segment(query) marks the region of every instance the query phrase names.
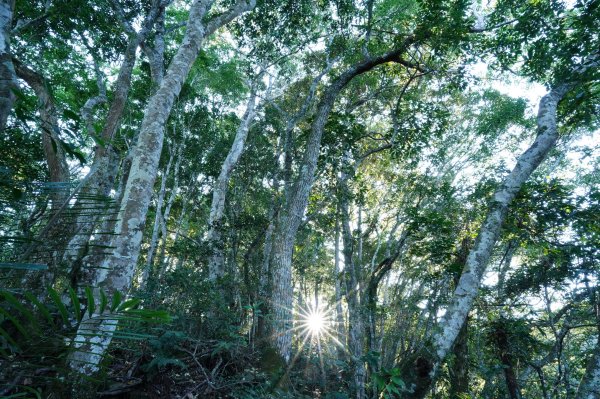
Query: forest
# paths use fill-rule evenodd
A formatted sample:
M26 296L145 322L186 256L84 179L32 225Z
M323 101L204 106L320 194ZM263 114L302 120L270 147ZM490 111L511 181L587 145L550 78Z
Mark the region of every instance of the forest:
M0 0L0 398L182 398L462 399L479 398L600 399L600 0Z

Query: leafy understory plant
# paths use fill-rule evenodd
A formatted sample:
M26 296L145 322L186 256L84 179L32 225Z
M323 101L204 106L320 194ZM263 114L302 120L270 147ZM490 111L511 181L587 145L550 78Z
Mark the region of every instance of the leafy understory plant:
M86 320L97 319L109 319L119 323L119 327L111 334L114 339L139 341L151 339L155 336L146 332L145 326L149 324L166 323L171 319L166 311L141 308L141 300L134 298L125 300L121 292L116 292L109 298L104 291L99 290L99 299L95 301L92 288L86 286L83 291L85 299L81 299L71 287L62 295L55 289L47 287L47 298L40 298L30 292L18 293L0 289L1 304L0 311L0 374L2 381L12 381L0 391L2 395L10 394L30 397L33 391L41 393L46 390L56 392L67 381L75 381L80 377L70 378L73 372L66 364L76 344L77 331ZM85 334L93 339L100 339L104 331L86 331ZM85 377L90 382L97 382L93 378Z

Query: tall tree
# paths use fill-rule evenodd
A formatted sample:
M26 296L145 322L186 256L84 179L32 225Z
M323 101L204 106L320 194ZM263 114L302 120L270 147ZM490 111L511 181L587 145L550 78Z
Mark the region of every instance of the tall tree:
M104 266L97 279L109 292L127 291L130 287L137 263L142 239L142 231L151 196L163 143L165 125L173 104L200 50L203 40L217 29L255 6L255 2L240 1L224 14L214 18L205 24L203 20L210 8L211 2L198 0L191 3L185 36L160 85L149 101L145 111L127 182L125 186L113 243L114 249L112 253L104 262ZM79 327L80 334L75 340L76 349L71 358L71 363L74 368L85 374L90 374L98 370L98 365L112 339L112 335L117 323L113 320L89 319ZM93 334L100 331L105 332L99 342Z

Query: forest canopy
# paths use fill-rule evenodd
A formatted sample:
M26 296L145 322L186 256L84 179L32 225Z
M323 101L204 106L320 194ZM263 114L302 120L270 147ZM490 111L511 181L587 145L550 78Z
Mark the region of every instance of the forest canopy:
M0 397L13 398L386 398L487 398L600 399L600 0L0 0Z

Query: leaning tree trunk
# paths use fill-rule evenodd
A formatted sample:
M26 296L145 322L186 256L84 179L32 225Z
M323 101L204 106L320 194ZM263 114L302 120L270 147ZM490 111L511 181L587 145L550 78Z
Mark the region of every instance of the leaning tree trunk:
M433 350L421 353L412 366L407 369L405 379L409 381L413 392L407 397L422 398L427 394L439 368L454 344L459 334L476 297L487 265L507 214L508 207L522 186L554 147L559 135L557 124L557 105L575 85L574 81L557 85L540 100L537 119L537 135L532 145L519 157L515 166L511 172L504 180L494 195L473 247L468 256L465 267L446 312L432 336ZM575 72L581 73L592 66L597 65L598 60L586 61L585 66Z
M187 25L187 29L181 45L172 60L159 88L151 97L146 107L128 178L119 212L119 220L115 227L115 237L112 243L113 253L106 258L98 275L98 280L111 295L115 292L127 292L130 288L140 251L144 225L156 176L163 143L165 126L175 100L199 52L203 41L207 34L213 32L219 27L256 5L253 0L248 3L241 1L235 4L231 10L206 24L202 21L212 3L210 0L196 0L191 5ZM72 368L81 373L89 375L98 371L100 362L110 343L118 321L110 318L100 319L97 314L91 317L81 323L74 344L75 351L71 354L70 363Z
M64 149L60 143L58 119L56 107L52 96L43 77L37 72L15 60L13 60L17 75L27 83L33 90L38 98L39 110L42 134L42 140L43 148L49 173L50 182L59 184L51 195L52 203L52 208L55 212L62 205L68 195L69 170Z
M452 365L448 367L449 375L449 399L460 399L468 395L469 391L469 348L468 344L469 326L469 318L467 317L458 335L455 343L452 349L453 360ZM464 238L456 255L456 264L463 268L466 262L469 251L470 239ZM459 281L460 276L457 272L454 279L454 284L457 285Z
M295 238L307 206L309 197L314 181L324 128L337 96L353 78L371 70L379 65L391 62L396 62L407 65L401 57L408 47L417 39L413 36L408 36L400 47L379 57L370 58L351 67L344 72L327 87L318 105L301 163L298 174L290 191L289 199L281 210L278 221L276 237L279 237L273 249L272 269L273 279L273 296L272 301L275 305L272 327L272 343L282 358L287 362L291 359L292 344L292 321L293 317L292 304L293 293L292 280L292 257Z
M130 32L130 36L114 87L115 91L100 135L101 144L96 148L92 165L81 190L87 198L97 197L91 200L92 204L108 198L114 186L119 170L119 155L111 144L120 125L122 116L126 106L131 85L131 79L136 60L136 53L138 48L146 39L151 31L156 19L165 11L157 3L150 11L142 23L142 27L138 33ZM69 232L70 239L62 258L69 266L73 273L77 273L81 260L86 254L86 246L99 222L100 216L95 214L91 216L82 211L75 220L72 231ZM93 133L92 111L95 106L106 101L106 94L102 92L99 96L89 99L81 110L82 117ZM80 207L86 207L85 200L75 202L74 211L78 212ZM106 209L106 213L111 213L110 204ZM127 175L128 171L123 171L123 175Z
M180 164L182 160L181 152L183 149L183 143L179 149L179 154L175 166L173 180L173 184L170 195L166 203L165 209L162 214L161 223L161 235L162 235L160 248L158 262L158 269L161 269L165 259L166 247L168 236L167 226L173 204L177 195L179 184L179 178ZM185 215L182 211L182 217ZM153 275L156 276L157 272Z
M0 130L5 130L8 117L12 110L16 98L14 92L18 87L16 83L16 76L10 50L10 41L14 8L14 0L0 0Z
M224 246L222 236L222 226L227 192L231 175L243 152L251 121L254 117L254 113L256 102L256 90L252 88L246 109L236 133L232 146L225 160L222 165L220 173L213 189L212 203L209 218L208 242L211 255L209 261L208 268L210 281L214 282L225 274L224 253Z

